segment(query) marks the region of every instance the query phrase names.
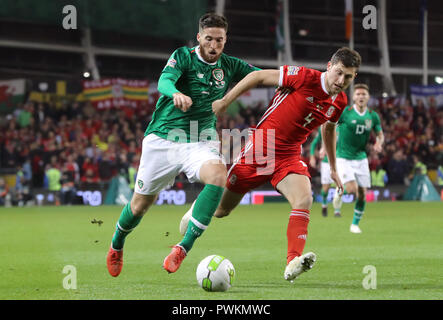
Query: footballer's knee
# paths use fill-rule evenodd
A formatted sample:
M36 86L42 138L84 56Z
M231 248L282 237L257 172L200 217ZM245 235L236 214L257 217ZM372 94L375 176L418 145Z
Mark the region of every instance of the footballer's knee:
M214 173L214 175L208 178L206 184L209 184L214 185L220 187L225 187L226 183L226 170L218 170L218 171Z
M293 209L303 209L310 210L313 202L313 198L311 194L306 194L304 195L299 195L293 198L293 199L290 203Z
M132 199L130 204L131 210L134 216L142 216L146 213L150 206L154 203L157 198L157 195L147 195L149 196L144 195L140 195L135 193L133 198Z

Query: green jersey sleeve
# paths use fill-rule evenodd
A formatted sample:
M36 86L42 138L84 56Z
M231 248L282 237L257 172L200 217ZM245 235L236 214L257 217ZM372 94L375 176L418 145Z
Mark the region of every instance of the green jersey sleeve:
M190 56L188 51L183 47L174 51L168 60L161 74L166 73L171 73L177 76L177 78L181 76L189 68L190 60Z
M321 142L322 137L321 136L321 129L319 129L318 132L317 136L315 137L311 143L310 148L310 156L315 155L315 150L318 143Z
M238 82L240 81L251 72L261 70L261 69L254 66L242 60L237 58L231 57L231 60L234 65L232 69L236 71L232 78L233 82Z
M373 114L372 119L373 117L373 128L376 133L382 131L381 123L379 115L374 111L371 113Z

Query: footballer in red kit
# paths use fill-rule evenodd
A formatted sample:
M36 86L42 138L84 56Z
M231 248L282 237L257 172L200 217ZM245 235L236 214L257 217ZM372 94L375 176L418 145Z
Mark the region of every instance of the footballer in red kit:
M252 72L240 81L223 98L212 103L213 112L217 115L222 114L240 95L257 86L270 86L279 87L271 101L268 108L255 128L251 130L250 138L229 170L226 187L214 215L218 218L226 217L239 204L245 193L269 181L277 191L287 199L291 207L287 229L287 252L284 279L292 281L304 272L312 268L317 258L314 252L303 253L307 238L312 202L312 189L307 165L301 160L301 147L311 132L320 126L325 149L329 160L331 178L337 186L340 195L343 191L343 186L337 172L336 161L336 124L347 103L347 98L344 92L354 80L361 62L361 57L357 51L344 47L335 51L327 65L327 70L323 72L299 66L284 66L277 70L262 70ZM181 219L180 230L185 230L190 220L193 207Z
M287 231L287 252L284 279L292 281L304 272L312 268L317 258L314 252L303 253L308 233L308 226L313 198L310 178L307 166L301 159L301 147L311 132L321 125L322 136L331 171L331 178L336 184L341 195L343 186L338 175L336 165L336 124L347 103L347 99L344 92L354 80L361 62L361 57L357 51L344 47L335 51L327 65L327 70L322 72L299 66L284 66L277 70L266 70L254 71L240 81L224 98L213 102L212 107L216 115L223 113L234 100L253 87L262 86L272 86L279 87L269 106L253 132L252 136L232 166L228 174L228 181L221 200L214 216L220 218L227 216L239 203L246 192L259 186L265 182L270 181L274 188L286 198L291 206ZM190 214L185 214L180 225L185 225Z
M310 177L307 166L301 159L301 147L313 130L327 121L336 123L347 104L347 97L343 92L330 96L326 88L325 81L326 73L304 67L292 66L282 66L280 70L278 86L285 88L277 91L270 103L268 108L258 123L255 129L251 129L253 134L232 166L228 173L227 187L230 191L243 194L255 188L268 181L276 188L277 184L290 173L300 174ZM269 140L274 145L270 147Z

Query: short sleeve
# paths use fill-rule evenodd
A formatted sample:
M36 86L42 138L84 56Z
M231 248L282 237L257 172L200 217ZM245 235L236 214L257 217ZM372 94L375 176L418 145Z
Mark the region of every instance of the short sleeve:
M330 122L333 122L338 124L338 125L342 124L345 120L346 115L348 108L349 107L345 107L343 111L341 112L337 112L336 116L335 114L333 118L334 119L330 119Z
M233 57L234 65L234 75L233 80L234 82L238 82L242 80L245 76L254 71L258 71L261 70L261 69L252 65L240 59L234 58Z
M373 128L376 133L380 132L381 130L382 132L381 122L379 116L376 112L373 112L373 124L374 122Z
M305 67L295 66L289 66L285 65L280 67L280 71L279 86L282 87L292 88L296 90L300 88L302 85L304 81L304 79L306 75L306 69Z
M162 72L162 73L166 72L167 73L172 73L179 76L183 74L188 67L190 58L189 53L186 52L187 48L183 47L178 49L174 51L168 60Z

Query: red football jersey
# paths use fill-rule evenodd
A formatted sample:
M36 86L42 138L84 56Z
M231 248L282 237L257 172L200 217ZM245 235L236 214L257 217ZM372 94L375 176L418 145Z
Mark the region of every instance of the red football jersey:
M274 134L275 144L275 156L292 154L296 153L300 154L302 145L313 130L327 121L336 123L347 104L347 95L343 92L331 97L326 90L325 81L325 73L315 70L303 67L285 65L280 68L280 73L279 86L284 88L277 91L270 103L268 108L253 131L254 150L258 147L263 148L263 154L266 155L268 136Z

